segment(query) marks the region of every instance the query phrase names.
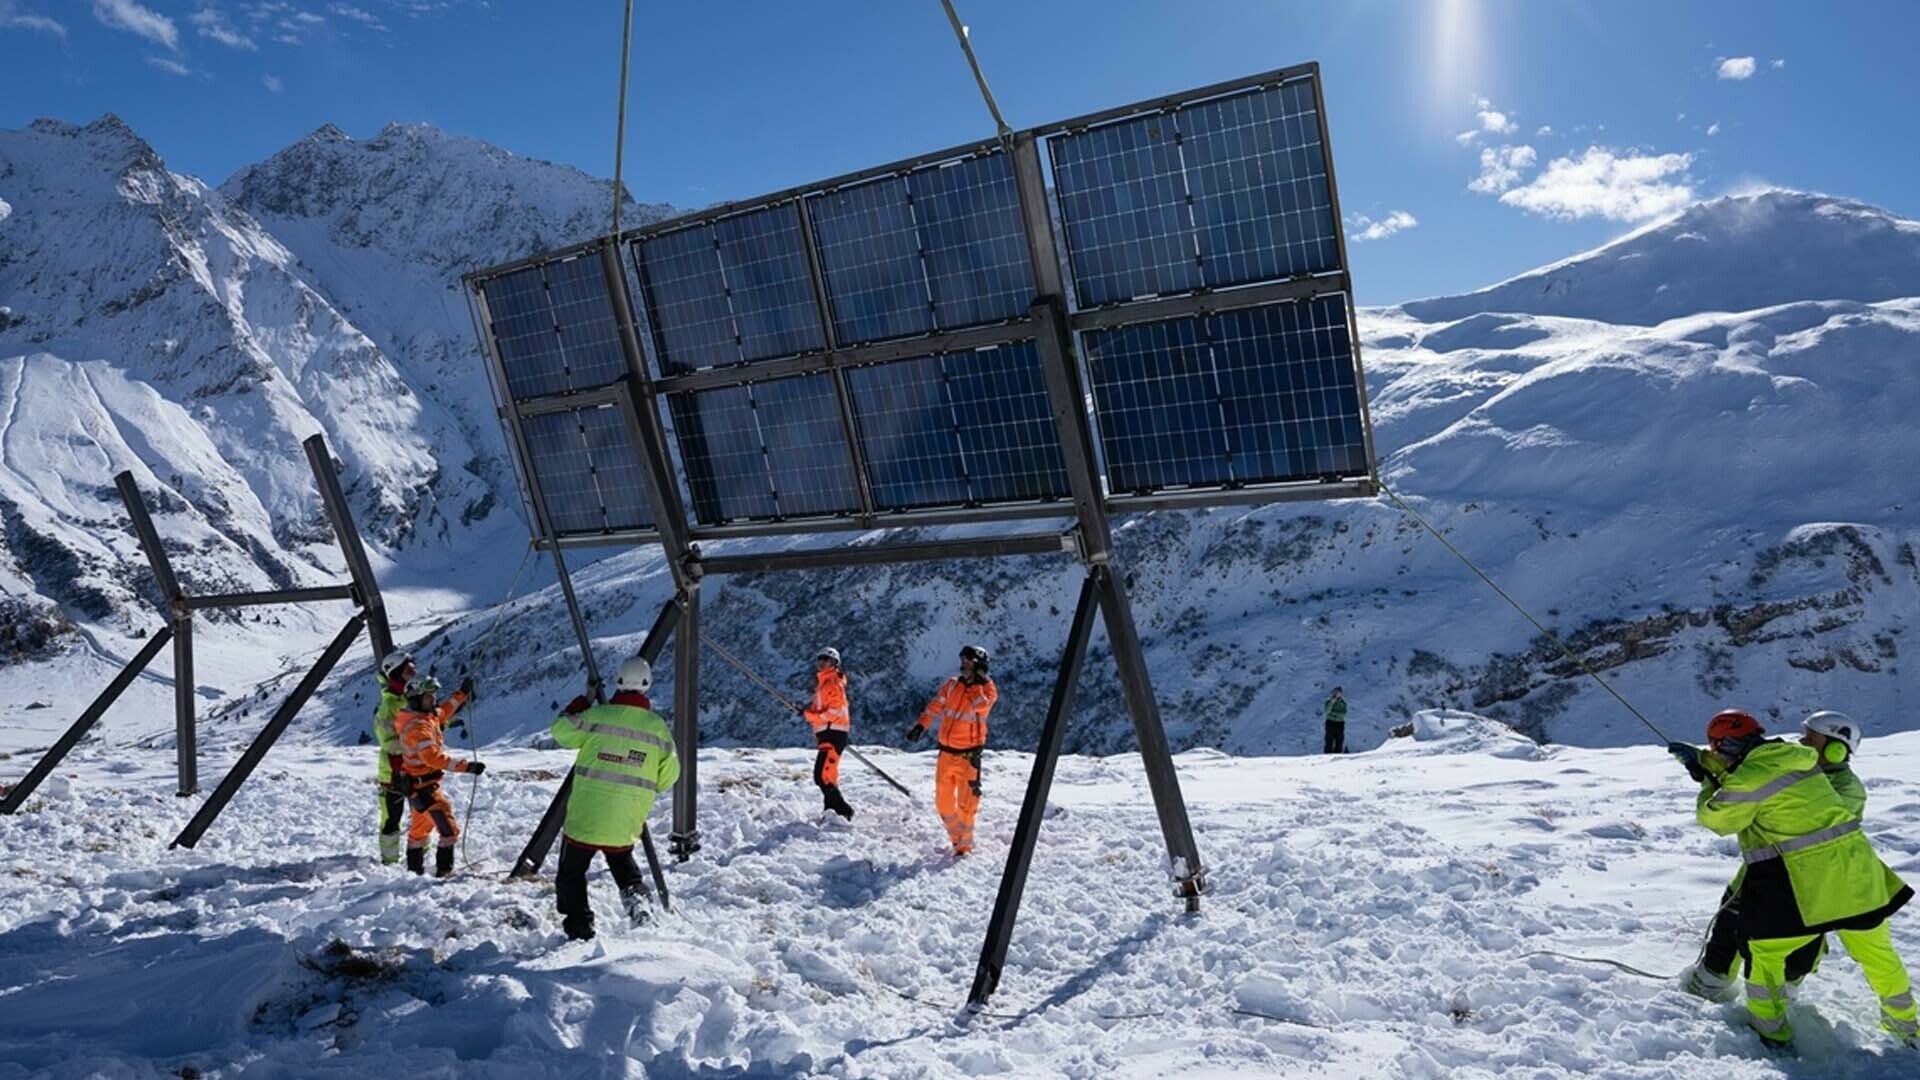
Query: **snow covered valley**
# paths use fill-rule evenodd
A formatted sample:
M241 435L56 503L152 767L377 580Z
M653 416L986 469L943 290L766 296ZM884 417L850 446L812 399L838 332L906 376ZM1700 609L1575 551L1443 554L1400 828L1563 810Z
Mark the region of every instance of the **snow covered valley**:
M911 803L850 761L845 784L860 813L850 826L820 819L803 751L740 749L703 754L703 853L667 870L675 910L646 931L621 930L611 884L600 872L590 882L603 933L595 943L564 942L550 886L501 880L567 763L561 751L490 752L471 821L468 870L445 882L411 878L374 861L371 759L366 749L282 746L196 851L165 850L191 808L156 763L89 751L0 828L0 1076L957 1076L1712 1077L1912 1078L1920 1061L1877 1030L1874 997L1838 948L1795 1001L1799 1057L1767 1057L1744 1026L1743 1005L1704 1003L1668 983L1540 951L1615 960L1663 976L1688 964L1738 855L1692 821L1693 785L1658 748L1541 747L1471 716L1423 714L1420 737L1338 759L1181 754L1180 773L1216 889L1197 919L1178 915L1138 760L1125 755L1063 760L1001 989L985 1015L961 1013L1031 757L989 753L977 854L952 862L925 796L933 755L875 751L876 761L917 791ZM1920 732L1869 739L1858 764L1870 792L1866 829L1890 866L1920 880ZM1920 913L1895 917L1894 938L1910 962L1920 958ZM1703 717L1671 721L1689 735Z

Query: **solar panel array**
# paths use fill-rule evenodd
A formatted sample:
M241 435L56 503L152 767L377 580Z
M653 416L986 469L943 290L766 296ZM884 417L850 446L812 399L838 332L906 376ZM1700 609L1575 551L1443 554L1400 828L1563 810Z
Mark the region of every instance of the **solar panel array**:
M1029 311L1038 293L1032 261L1055 237L1029 242L1016 160L995 142L953 155L739 205L626 237L636 322L664 402L695 522L703 526L1028 503L1069 496L1066 468ZM1259 85L1043 129L1035 137L1051 170L1056 228L1076 312L1100 311L1078 332L1109 495L1220 489L1368 475L1370 450L1344 280L1324 292L1317 283L1345 267L1316 75L1305 69ZM578 256L512 269L479 279L508 395L520 403L599 389L631 378L599 258ZM651 527L634 427L601 393L590 408L537 406L521 425L529 463L560 535ZM938 336L958 331L989 345L958 350Z

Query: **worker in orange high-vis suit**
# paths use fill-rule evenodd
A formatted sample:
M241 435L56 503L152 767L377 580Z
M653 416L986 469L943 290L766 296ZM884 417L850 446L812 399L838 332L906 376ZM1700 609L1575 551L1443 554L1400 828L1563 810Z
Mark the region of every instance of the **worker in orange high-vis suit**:
M989 656L985 648L969 644L960 651L960 674L945 681L907 735L907 742L914 743L937 720L936 742L939 752L935 780L935 803L957 857L970 853L974 840L974 823L981 792L981 759L987 736L987 718L997 699L997 689L988 674Z
M839 652L834 647L824 647L815 655L816 687L812 700L798 710L811 726L818 748L814 770L814 779L823 796L824 808L850 821L855 814L838 787L840 759L850 740L850 710L846 690L846 681Z
M439 683L431 676L422 675L410 680L406 687L407 706L395 715L395 729L402 747L401 768L408 779L407 797L412 811L407 834L406 866L414 874L424 874L426 838L437 830L439 835L435 872L437 877L451 876L459 829L448 798L440 787L446 771L465 772L477 777L486 771L483 762L451 760L445 751L444 730L459 708L474 697L473 681L469 677L444 703L438 700Z

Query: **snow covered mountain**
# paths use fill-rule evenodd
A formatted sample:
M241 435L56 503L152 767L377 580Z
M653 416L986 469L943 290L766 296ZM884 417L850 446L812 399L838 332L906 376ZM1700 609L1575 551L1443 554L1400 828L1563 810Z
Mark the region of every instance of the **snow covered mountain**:
M333 556L292 441L327 429L394 590L433 596L401 632L446 669L486 672L485 736L533 738L578 683L579 662L558 596L536 587L494 612L525 538L456 278L465 269L595 233L611 189L583 174L412 125L359 141L327 127L215 189L166 171L152 151L110 118L83 129L48 122L0 137L0 391L0 498L7 499L0 648L53 659L0 678L1 724L56 728L111 666L62 667L86 640L120 655L153 618L130 602L146 574L105 483L130 465L166 508L161 525L201 579L221 571L300 581L333 576ZM1842 198L1775 191L1705 202L1614 243L1480 292L1364 312L1361 321L1384 474L1395 486L1664 728L1684 733L1724 702L1783 717L1819 704L1846 707L1878 730L1919 727L1900 677L1903 647L1920 611L1920 529L1912 524L1920 450L1907 418L1920 401L1920 225ZM1139 516L1118 533L1174 744L1295 753L1318 746L1318 703L1336 682L1353 700L1351 740L1363 746L1422 707L1470 707L1550 740L1608 746L1651 736L1401 512L1385 501ZM964 639L993 645L1003 694L995 740L1032 745L1077 583L1068 559L1034 559L736 578L708 583L704 631L798 694L806 655L832 640L853 665L856 723L881 742L906 724ZM632 551L602 559L578 574L604 665L635 646L670 589L656 552ZM255 707L287 683L238 697L256 679L317 650L319 629L291 616L289 626L210 636L234 658L213 720L210 745L251 735ZM754 684L709 656L703 688L705 734L717 743L784 745L800 733ZM1068 745L1086 753L1132 746L1099 634ZM350 743L365 724L368 658L356 652L296 732Z

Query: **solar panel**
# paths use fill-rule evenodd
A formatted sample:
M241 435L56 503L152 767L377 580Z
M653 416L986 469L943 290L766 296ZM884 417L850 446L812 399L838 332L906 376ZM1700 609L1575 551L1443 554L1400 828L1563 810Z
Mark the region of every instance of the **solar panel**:
M802 353L824 347L796 206L790 202L635 241L648 319L663 372L686 371Z
M817 196L808 201L838 340L844 343L871 341L929 332L934 328L931 295L920 251L918 230L907 186L902 178L889 178Z
M523 416L522 426L532 467L557 536L652 527L639 456L620 408L610 405Z
M1368 471L1360 400L1344 295L1085 332L1084 336L1109 487L1115 494L1175 486L1237 485L1363 475Z
M874 502L878 509L895 510L1054 498L1068 494L1065 471L1036 348L1030 341L1007 346L924 357L849 371L848 382Z
M849 513L860 508L859 490L831 376L821 373L753 384L674 394L669 399L697 519L706 524Z
M486 281L483 285L495 340L510 394L518 400L605 386L628 374L601 265L595 258L582 257L525 268Z
M1303 79L1058 136L1048 142L1076 294L1083 307L1330 271L1340 268L1337 228L1313 82Z

